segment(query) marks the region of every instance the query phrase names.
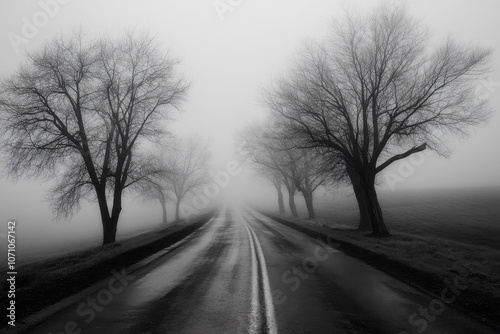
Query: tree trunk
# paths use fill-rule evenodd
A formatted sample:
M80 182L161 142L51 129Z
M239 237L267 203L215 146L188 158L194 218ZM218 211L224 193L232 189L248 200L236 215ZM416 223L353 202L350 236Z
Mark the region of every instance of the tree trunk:
M359 221L358 230L367 231L372 230L372 227L369 214L367 205L366 198L362 189L360 180L359 175L352 171L348 170L348 174L351 182L358 206L359 214L360 218Z
M298 215L295 202L295 188L290 186L291 187L287 187L289 198L289 206L293 217L298 217Z
M316 217L313 204L313 194L312 192L304 191L303 194L306 205L308 211L309 219L315 219Z
M284 199L283 194L280 184L280 186L276 186L276 187L278 194L278 202L280 216L281 215L285 213Z
M108 221L104 224L103 225L103 245L108 245L106 244L114 243L116 238L117 227L118 217L112 217L108 219Z
M181 200L177 200L176 202L175 215L175 220L178 221L180 220L180 208Z
M102 228L103 228L103 239L102 244L104 245L109 244L115 242L116 234L116 223L111 218L109 214L109 210L106 198L105 193L102 189L96 187L96 193L98 201L100 211Z
M160 202L162 206L162 224L165 225L167 224L167 213L166 204L165 200L161 200L160 198Z
M119 218L122 208L121 204L122 202L122 190L118 185L115 189L113 196L113 206L110 219L109 218L109 223L107 223L104 229L103 244L107 244L115 242L118 222Z
M161 188L157 188L159 197L158 198L162 207L162 214L163 218L162 220L162 224L165 225L167 224L167 218L166 201L166 197L163 192Z
M366 200L366 205L371 223L372 227L373 235L378 236L388 236L389 234L387 229L383 218L383 214L379 203L378 198L375 187L375 171L369 171L360 176L362 192Z

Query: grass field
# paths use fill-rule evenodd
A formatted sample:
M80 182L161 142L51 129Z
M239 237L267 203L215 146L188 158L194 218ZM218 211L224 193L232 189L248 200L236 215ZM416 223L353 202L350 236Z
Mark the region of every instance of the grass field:
M500 188L479 188L477 189L430 190L400 190L393 192L380 192L379 196L387 226L390 231L437 237L479 246L487 246L500 250ZM316 222L322 225L345 228L357 228L358 214L354 196L340 195L332 200L319 195L315 200L316 210L318 218ZM306 211L301 199L296 199L302 216L306 216Z

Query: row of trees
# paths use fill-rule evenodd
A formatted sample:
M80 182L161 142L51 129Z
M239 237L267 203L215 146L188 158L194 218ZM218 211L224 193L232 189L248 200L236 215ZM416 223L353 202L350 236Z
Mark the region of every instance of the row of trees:
M13 75L0 84L0 102L3 154L8 173L15 178L24 176L53 178L56 182L49 195L54 211L60 216L68 216L78 209L82 199L98 201L103 229L103 244L114 243L125 190L138 190L156 196L164 203L169 197L173 197L177 207L176 217L179 218L180 201L202 181L206 164L206 147L197 146L195 142L183 143L169 150L167 154L158 154L166 145L167 126L172 114L184 101L189 85L177 71L179 61L166 52L149 36L129 33L119 40L106 38L90 41L77 31L69 38L58 38L48 43L38 51L30 54L26 63Z
M316 216L313 203L313 194L316 189L321 186L326 186L331 179L332 174L327 172L327 170L323 164L323 157L314 152L295 148L279 137L275 136L273 126L259 123L255 123L244 129L239 135L238 141L241 152L251 161L254 162L260 174L263 175L272 182L276 189L278 194L278 203L280 214L285 213L285 208L282 187L285 186L288 194L288 203L291 213L294 217L298 217L298 214L295 202L295 196L298 191L304 198L310 219L314 219Z
M294 66L263 93L264 99L271 112L270 126L251 126L241 135L240 142L243 150L275 185L278 193L280 211L284 211L282 184L288 190L290 211L297 216L294 198L296 191L304 196L310 218L314 218L313 193L318 187L346 182L351 184L360 209L360 229L371 229L375 235L388 235L375 187L377 176L393 163L428 148L442 153L447 135L465 135L469 126L484 123L488 117L487 103L476 96L475 81L488 70L491 51L478 47L461 45L450 38L438 45L431 42L425 29L401 7L382 6L368 16L348 14L345 20L334 25L328 39L323 42L310 42L302 49ZM61 216L71 215L83 199L95 200L100 208L104 244L114 242L124 193L133 189L161 201L166 219L165 201L171 198L176 204L176 218L179 218L180 201L206 182L205 164L207 159L206 147L187 142L182 143L162 154L157 151L169 146L165 142L169 122L186 97L189 85L177 71L179 61L163 50L152 37L127 34L121 39L88 40L79 31L69 38L58 38L28 56L28 61L13 75L2 82L0 88L0 116L3 154L8 171L14 178L23 176L57 178L50 195L54 210Z
M477 46L462 45L450 38L439 44L433 43L419 21L409 16L403 7L383 5L367 16L348 13L346 19L333 25L331 33L325 42L309 42L302 50L295 65L264 92L264 100L271 111L270 128L252 142L253 135L245 135L242 148L258 165L265 169L279 191L280 183L284 181L291 197L304 176L294 177L295 168L305 160L313 166L312 172L320 184L327 180L335 182L348 181L352 186L359 208L360 221L359 228L365 230L371 229L375 235L388 235L376 189L376 177L393 163L429 148L441 154L446 151L445 140L449 135L465 136L470 126L487 122L489 112L486 101L476 97L476 81L488 71L491 51ZM309 211L310 218L315 215Z

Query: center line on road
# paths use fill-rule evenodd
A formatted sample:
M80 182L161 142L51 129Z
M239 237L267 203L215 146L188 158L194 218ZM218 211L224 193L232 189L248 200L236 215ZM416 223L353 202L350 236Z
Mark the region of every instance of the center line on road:
M255 334L259 333L259 328L260 318L258 310L259 297L258 294L258 268L256 256L256 252L254 242L252 236L248 227L246 223L240 213L238 213L242 222L247 232L249 239L251 251L252 266L252 283L251 312L249 320L249 334Z
M269 280L265 259L260 243L255 233L244 217L239 213L241 219L246 228L250 241L252 252L252 266L258 267L257 266L255 255L259 258L261 274L262 274L263 288L266 321L269 334L278 334L272 297ZM254 309L254 301L258 301L258 284L256 281L256 270L252 269L252 276L253 287L257 287L257 291L253 289L252 308L252 313L258 311Z

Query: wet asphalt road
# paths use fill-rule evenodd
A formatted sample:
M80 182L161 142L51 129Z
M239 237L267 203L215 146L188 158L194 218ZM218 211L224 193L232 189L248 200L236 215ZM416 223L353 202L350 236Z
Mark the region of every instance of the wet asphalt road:
M110 277L74 297L75 302L28 332L33 333L71 334L86 333L100 334L171 333L385 333L391 334L422 333L495 333L436 299L429 297L360 261L347 256L336 249L336 245L323 243L271 220L253 211L227 209L219 212L204 226L182 241L121 272L114 271ZM457 282L448 286L443 283L443 298L452 303L453 296L467 287L457 277Z

